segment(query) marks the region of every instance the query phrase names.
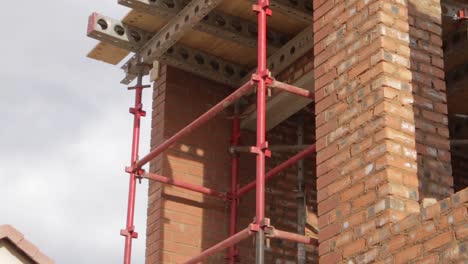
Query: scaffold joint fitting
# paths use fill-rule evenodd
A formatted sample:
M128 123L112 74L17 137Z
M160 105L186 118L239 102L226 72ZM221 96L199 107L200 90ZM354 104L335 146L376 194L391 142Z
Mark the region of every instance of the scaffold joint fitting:
M252 10L256 13L265 12L267 16L272 16L272 11L269 7L270 5L270 1L268 0L264 0L258 4L254 4L252 7Z
M151 88L151 85L135 85L137 86L133 86L126 88L129 90L143 89L147 88Z
M134 231L134 227L132 226L131 228L125 229L121 229L120 231L120 235L123 236L128 237L126 236L131 236L133 238L138 238L138 233Z
M268 79L272 79L271 76L271 72L267 69L265 69L265 70L261 72L253 73L251 78L253 82L258 82L262 79L263 79L269 84L273 81Z
M142 110L143 106L142 104L139 104L135 107L133 107L129 108L129 112L134 115L138 115L140 117L145 117L146 115L146 111Z

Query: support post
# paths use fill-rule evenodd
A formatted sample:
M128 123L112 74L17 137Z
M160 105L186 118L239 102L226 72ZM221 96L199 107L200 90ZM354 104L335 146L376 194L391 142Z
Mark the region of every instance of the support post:
M256 161L256 215L255 222L259 227L256 238L256 264L264 264L264 246L265 233L264 235L265 219L265 156L268 146L266 139L266 95L267 91L266 86L266 81L269 77L269 73L267 67L267 54L266 50L267 36L267 15L271 15L271 10L269 7L269 0L258 0L258 4L253 6L253 10L257 13L258 23L258 54L257 71L253 78L257 83L257 121L256 144L256 152L257 156Z
M306 217L306 203L304 187L304 162L302 159L297 162L297 233L303 236L305 235ZM297 264L306 264L306 252L304 243L297 243ZM300 117L298 124L297 131L297 144L301 146L304 142L304 135L303 137L304 130L304 118Z
M232 153L231 164L231 192L232 198L230 202L230 236L235 236L237 229L237 215L238 211L237 208L238 200L236 195L238 187L239 163L239 155L236 153ZM235 147L239 145L240 135L240 129L239 106L237 102L234 107L234 116L232 124L231 146ZM237 258L238 254L236 245L232 245L229 250L229 264L234 264L237 262Z
M126 167L126 172L130 173L129 186L128 203L126 224L126 228L121 230L120 234L125 237L124 264L131 264L132 239L138 238L138 234L135 230L134 223L135 201L137 176L139 178L139 171L130 170ZM131 157L131 161L132 167L137 162L139 150L140 128L141 117L145 117L146 112L142 110L142 92L144 88L142 84L143 72L143 68L138 77L137 84L134 88L129 88L135 91L135 100L134 107L130 108L129 112L134 115L133 128L133 133Z

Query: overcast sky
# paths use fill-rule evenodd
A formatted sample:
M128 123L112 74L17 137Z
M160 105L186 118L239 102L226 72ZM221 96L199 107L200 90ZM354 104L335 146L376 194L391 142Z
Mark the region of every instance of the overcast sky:
M128 175L122 171L129 162L132 126L132 117L127 111L133 100L133 93L128 91L119 82L124 76L119 67L92 60L86 57L87 52L98 42L86 37L87 17L93 10L120 19L129 9L118 5L116 0L43 0L39 1L7 1L3 3L0 19L2 25L0 72L1 89L0 98L1 125L0 130L0 224L11 224L22 232L47 255L55 259L57 263L77 264L88 263L122 263L124 238L119 235L119 230L125 227ZM138 185L136 228L141 238L134 242L134 263L143 263L144 259L147 184ZM148 151L150 126L149 117L143 121L142 155ZM150 90L145 90L144 108L150 110Z

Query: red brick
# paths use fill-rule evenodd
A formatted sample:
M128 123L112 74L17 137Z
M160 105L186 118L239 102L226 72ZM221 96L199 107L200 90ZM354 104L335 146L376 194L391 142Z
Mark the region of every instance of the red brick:
M451 242L453 238L452 233L451 231L447 231L447 232L440 234L424 243L424 250L428 252L433 250L434 249L445 245Z
M439 256L437 255L431 255L429 256L428 256L416 262L416 264L436 264L440 263L439 260Z
M420 245L415 245L415 246L405 249L395 255L395 264L400 264L407 263L412 260L416 258L422 254L422 246Z
M331 225L330 225L323 229L319 231L319 243L321 243L333 237L339 233L340 233L341 229L340 225L336 223Z
M366 248L366 244L365 239L360 239L350 243L343 247L343 256L346 258L357 254L365 250Z
M337 207L340 201L340 199L338 199L336 195L334 196L333 196L324 201L320 202L318 206L318 210L319 216L324 214L336 207Z
M458 240L462 240L468 237L468 223L464 223L456 227L455 234L456 232L456 237Z
M362 195L356 199L352 202L352 207L358 209L356 208L361 208L365 207L370 204L374 202L375 202L377 197L375 192L374 191L370 191L367 193Z
M342 262L342 258L341 254L336 252L333 252L326 255L320 257L320 263L340 263Z

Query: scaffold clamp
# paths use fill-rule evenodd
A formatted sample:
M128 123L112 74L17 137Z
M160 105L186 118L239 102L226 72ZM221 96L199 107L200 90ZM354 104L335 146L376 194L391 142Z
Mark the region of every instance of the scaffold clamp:
M135 85L137 86L133 86L126 88L129 90L143 89L147 88L151 88L151 85Z
M468 21L468 17L466 13L465 9L460 9L458 12L457 17L456 15L456 20L464 21Z
M134 227L132 226L131 228L127 229L122 229L120 230L120 234L121 236L125 236L126 237L130 235L133 238L138 238L138 233L134 231Z
M269 8L270 4L269 0L263 0L262 2L258 4L254 4L252 7L252 10L257 13L262 12L260 11L264 10L267 16L272 16L272 10Z
M258 82L262 79L264 79L266 82L268 84L272 82L271 73L268 69L265 69L265 70L261 72L253 73L251 78L253 82ZM270 78L270 82L269 80Z
M137 115L140 117L145 117L146 115L146 111L142 110L143 106L142 104L138 104L137 107L133 107L129 108L129 112L132 114Z
M271 158L271 152L268 148L268 142L264 142L264 143L261 147L253 146L250 148L250 152L253 153L257 154L264 153L265 156Z

